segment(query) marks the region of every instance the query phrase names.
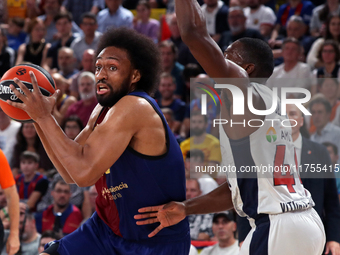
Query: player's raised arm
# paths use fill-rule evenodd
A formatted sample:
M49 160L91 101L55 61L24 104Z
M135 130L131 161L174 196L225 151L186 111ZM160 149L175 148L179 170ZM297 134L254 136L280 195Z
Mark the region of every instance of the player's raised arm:
M151 224L156 222L160 222L160 224L153 232L149 234L149 237L152 237L158 233L162 229L176 224L183 220L186 216L194 214L204 214L218 212L230 209L233 207L231 197L231 193L227 182L226 182L206 195L201 196L182 202L171 202L165 205L145 207L137 211L142 214L135 215L134 219L142 221L137 221L137 225L142 225Z
M200 6L196 0L175 0L176 8L176 12L178 25L182 39L189 48L193 55L211 78L247 78L248 76L246 71L231 61L225 59L221 50L214 40L210 36L207 31L205 18L203 14Z

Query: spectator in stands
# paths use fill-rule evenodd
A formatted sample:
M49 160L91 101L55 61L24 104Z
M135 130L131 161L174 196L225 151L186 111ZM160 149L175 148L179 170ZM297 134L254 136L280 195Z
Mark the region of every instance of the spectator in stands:
M221 158L220 145L219 140L215 137L211 135L206 133L206 129L208 124L208 120L206 115L201 115L200 111L191 112L191 116L190 123L191 121L190 129L190 133L191 137L187 139L180 144L180 147L182 151L184 159L185 159L188 151L194 149L199 149L203 151L205 156L204 161L205 165L213 165L215 166L221 162Z
M108 28L113 26L117 28L123 26L130 28L133 28L133 14L128 10L123 7L122 6L122 0L105 0L105 1L107 8L99 12L97 16L98 26L98 31L104 33Z
M16 184L18 191L20 199L26 201L29 210L34 212L38 203L45 194L48 188L49 183L46 177L38 172L39 162L39 156L36 152L26 151L21 154L20 161L20 169L22 173L16 177Z
M18 122L13 120L6 114L3 111L0 106L0 148L4 153L9 163L10 162L11 162L16 141L16 136L21 126L22 125Z
M214 0L204 0L204 3L201 8L206 18L208 32L217 43L220 40L221 34L226 31L229 30L227 19L228 19L228 6L223 3L222 1Z
M78 101L77 100L74 96L67 95L68 84L66 79L59 73L54 73L52 76L56 84L56 87L61 91L58 96L56 104L53 110L53 115L59 124L61 124L62 123L64 119L69 106L74 103Z
M321 143L327 148L327 150L331 159L333 170L334 168L333 172L335 173L337 189L338 193L339 201L340 199L340 174L338 160L339 160L338 151L338 147L334 144L330 142L323 142L325 143Z
M335 120L339 115L340 117L340 101L337 97L339 85L339 81L335 78L327 78L325 79L319 79L318 81L321 85L320 90L321 96L322 94L325 99L327 99L331 106L332 107L330 116L329 121L331 122L335 121L335 123L332 123L336 125L337 120ZM313 122L313 117L310 122L310 126L309 131L311 134L315 133L316 129L316 128Z
M296 105L290 104L287 107L287 115L289 119L297 121L295 127L293 121L291 121L292 127L292 137L296 152L297 158L297 164L302 167L300 176L304 186L311 194L315 203L314 209L317 211L325 226L326 238L326 246L325 255L331 250L331 254L340 254L340 229L333 227L340 225L340 208L337 189L333 171L330 171L332 163L326 148L302 136L300 130L303 126L303 115ZM320 164L323 168L326 167L329 171L323 175L324 178L316 178L314 171L307 167L308 164Z
M57 30L60 35L60 39L52 44L51 48L49 50L47 55L47 59L45 63L43 63L45 69L49 70L50 69L55 69L53 68L59 69L58 62L58 56L59 50L63 47L69 47L76 37L72 32L72 18L71 14L66 12L67 13L60 13L56 15L54 19L55 25Z
M237 40L243 37L248 37L257 38L263 40L264 40L264 38L259 31L254 29L246 28L246 17L242 8L243 7L231 7L229 9L228 22L230 31L227 31L223 32L221 37L219 41L218 42L219 45L223 51L232 43Z
M185 82L186 87L185 85L186 90L185 94L186 96L185 101L186 103L190 103L190 99L192 90L191 91L190 84L191 79L197 77L198 75L203 73L203 71L201 67L197 64L193 63L190 63L186 65L183 71L183 78ZM194 98L194 95L192 95L192 98Z
M211 240L209 239L213 236L212 229L212 219L213 215L211 214L201 214L199 215L189 215L188 218L190 230L190 235L192 240ZM186 182L186 199L191 199L199 196L202 194L199 183L196 179L187 179Z
M280 87L300 87L308 89L316 92L316 80L311 71L308 65L299 61L302 52L302 48L300 43L297 39L293 38L288 38L283 41L282 47L282 54L284 61L284 63L274 68L273 75L267 80L267 86L270 88L276 87L279 91L278 92L280 95ZM299 93L293 94L293 93L287 96L300 97Z
M338 44L335 41L331 40L326 40L322 45L319 51L318 56L318 60L323 63L323 66L317 69L313 72L317 79L318 78L335 78L339 79L340 77L340 66L338 62L339 62L340 58L340 52ZM320 90L321 85L319 82L318 85L318 93Z
M164 41L159 44L159 48L161 53L161 61L163 72L166 72L171 74L176 80L176 87L175 94L177 98L182 98L184 91L185 85L183 80L182 73L184 68L185 67L176 61L177 57L177 50L178 50L175 45L172 41Z
M182 40L180 35L178 26L177 22L177 18L175 13L169 15L169 27L171 34L170 40L174 43L178 50L178 54L177 59L178 62L183 65L187 65L189 63L194 63L198 64L198 63L191 53L188 47Z
M214 179L210 176L204 165L204 154L202 150L196 149L194 149L187 152L185 162L186 178L194 178L198 180L200 187L202 196L208 193L218 187L218 185Z
M45 150L35 129L33 123L23 123L18 131L16 135L16 143L14 147L13 155L11 163L12 171L14 176L18 175L20 164L20 157L23 152L27 150L37 153L40 157L39 166L39 172L43 173L50 169L55 168L47 155Z
M263 5L260 0L247 0L246 2L248 7L244 8L244 12L246 19L246 28L254 29L259 31L264 38L266 38L270 37L276 21L276 16L273 10L270 8Z
M74 140L77 136L83 129L84 128L83 124L81 120L78 116L74 115L73 115L71 116L70 116L64 120L62 125L61 126L65 133L70 139Z
M56 24L55 17L60 13L63 0L45 0L44 4L44 8L45 14L38 17L43 20L47 31L45 37L46 42L52 43L53 42L58 40L63 36L58 30L56 26ZM81 30L74 21L71 20L72 32L81 34ZM71 45L66 45L69 46Z
M98 195L95 185L94 185L90 187L89 190L90 203L92 215L95 212L96 208L96 202L95 202Z
M310 51L307 56L307 61L308 65L312 68L318 68L323 66L324 65L318 58L318 54L320 50L321 47L326 40L333 40L337 43L339 43L340 41L340 14L336 14L338 15L333 15L328 18L326 25L326 31L325 36L316 40L313 44Z
M20 235L20 246L19 251L15 254L33 255L37 255L38 253L39 244L40 240L40 234L37 232L35 224L35 220L33 214L28 211L28 206L24 203L20 202L19 206L20 208L20 219L19 217L20 223L19 227ZM5 230L5 234L4 241L6 244L10 232L9 230ZM4 247L1 253L1 255L8 255L6 251L6 247Z
M160 25L159 21L154 19L150 18L151 12L151 7L148 1L144 0L142 0L138 2L137 9L137 15L134 21L134 28L136 31L149 37L156 43L158 43L158 39L160 27Z
M320 97L322 98L317 98L311 101L310 105L310 109L313 117L311 117L316 128L316 132L311 135L311 140L318 143L329 142L333 143L337 145L340 144L340 127L336 126L330 122L330 117L332 109L331 105L327 99ZM340 157L340 150L338 154Z
M79 88L79 92L81 100L73 104L69 107L67 112L66 114L66 118L72 115L77 115L82 121L85 127L87 123L91 114L91 113L97 104L98 103L96 97L95 85L96 83L94 74L90 72L82 72L79 77L78 80Z
M214 82L208 75L204 74L200 74L191 82L193 83L191 87L192 93L195 94L191 97L194 98L190 103L190 111L201 111L201 97L202 93L206 93L197 87L206 87L207 85L212 87L214 86ZM218 97L214 94L214 100L211 96L207 97L207 109L208 125L206 131L208 133L213 135L217 137L218 135L218 124L215 128L213 125L213 120L219 115L220 111L220 106L219 104L215 104L215 101L218 101Z
M302 46L304 51L303 54L304 58L303 59L303 62L306 57L312 45L316 38L306 35L306 29L307 27L303 20L300 16L294 15L292 16L291 16L287 24L287 38L291 38L290 37L294 38L298 40ZM278 37L278 38L270 47L274 48L273 52L275 60L275 64L276 66L283 63L282 55L282 51L281 47L283 42L286 37Z
M285 36L286 34L286 28L287 22L292 15L297 15L302 17L304 22L308 27L312 16L312 12L314 8L314 4L311 2L307 0L304 1L300 0L289 0L288 3L284 4L281 5L278 11L277 16L276 24L271 36L270 42L275 41L279 34Z
M75 184L70 184L70 188L71 194L70 203L74 205L80 210L81 210L84 220L85 219L89 218L92 214L90 203L90 198L89 193L87 190L87 188L83 188L79 187ZM63 179L59 173L56 173L52 178L47 192L45 196L41 199L43 200L38 204L37 209L39 212L43 211L49 206L54 203L53 202L52 192L53 188L53 184Z
M92 49L88 49L83 52L81 63L81 71L71 77L70 94L71 95L78 99L80 99L79 95L78 80L80 74L85 71L93 73L95 72L95 59L96 55L94 50Z
M176 134L178 134L183 120L185 115L185 103L181 100L175 97L174 93L176 89L176 81L174 77L169 73L163 72L160 77L160 81L158 89L161 96L161 97L157 99L157 102L160 108L170 108L173 112L175 120L173 124L172 131Z
M61 10L65 11L69 11L72 15L75 22L78 26L81 26L82 20L82 15L85 13L91 12L95 15L101 10L105 8L105 1L103 0L64 0L62 4Z
M7 201L6 196L3 189L1 188L1 184L0 187L0 209L1 209L7 206ZM16 186L15 189L16 191Z
M164 116L166 121L167 121L169 127L172 131L173 132L178 143L179 144L185 140L186 139L173 131L175 127L175 119L173 110L169 108L162 108L161 110Z
M17 56L16 65L21 64L24 62L29 62L40 66L46 62L47 54L48 50L50 49L51 45L50 43L46 43L44 37L46 33L46 29L44 24L41 19L36 18L31 20L28 26L28 31L30 40L29 43L24 43L20 45Z
M83 32L84 36L76 38L73 42L72 41L71 47L73 50L78 63L77 67L79 66L82 60L83 53L87 50L90 49L96 50L99 40L101 36L101 33L95 30L98 28L97 20L96 16L92 13L84 13L82 16L80 26Z
M61 239L63 237L56 233L48 230L48 231L43 232L40 239L40 242L38 250L39 254L43 252L45 250L44 248L46 244L52 241Z
M13 49L13 50L18 51L19 46L24 43L25 43L27 34L24 32L25 20L22 18L18 17L14 17L14 18L9 19L8 24L7 35L6 33L7 38L8 46Z
M58 50L58 60L59 72L65 79L69 79L74 75L80 71L75 68L76 64L76 59L74 53L74 52L71 48L67 47L63 47Z
M214 214L213 220L212 229L214 236L219 242L213 246L207 247L202 250L200 254L203 255L218 255L222 254L227 255L237 255L239 252L239 248L237 239L235 239L235 233L237 229L236 223L235 216L233 211L227 211Z
M333 15L340 14L340 5L338 0L326 0L326 3L318 6L313 9L313 12L310 24L310 34L314 37L318 38L316 37L324 36L325 34L325 24L329 15Z
M0 77L9 69L14 66L15 60L15 51L11 48L7 46L7 40L4 29L1 26L0 29Z
M70 185L66 183L62 180L53 183L51 194L53 198L53 204L48 207L42 212L36 214L35 216L37 229L39 233L50 230L63 236L71 233L78 228L83 219L82 215L79 209L74 205L70 203L71 192L70 189Z

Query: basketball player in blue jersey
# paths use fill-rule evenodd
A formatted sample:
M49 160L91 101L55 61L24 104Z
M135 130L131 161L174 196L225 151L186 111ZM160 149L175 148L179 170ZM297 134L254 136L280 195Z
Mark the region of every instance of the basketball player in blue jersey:
M25 110L35 122L35 126L49 156L65 181L83 187L95 184L98 192L96 203L96 211L91 218L75 231L62 239L51 244L42 254L61 255L79 254L134 255L165 255L169 254L188 255L190 247L189 223L185 220L174 226L165 229L152 239L147 236L157 226L137 226L134 217L138 212L138 208L173 201L183 201L186 195L184 162L181 151L156 102L148 95L154 91L160 69L159 53L155 44L145 37L125 28L110 30L104 33L98 46L98 53L96 64L97 97L99 104L94 110L86 127L74 141L66 136L53 117L51 113L56 101L58 92L51 97L43 97L39 90L35 77L31 74L34 91L30 92L20 81L16 81L26 95L13 91L24 103L12 105Z
M250 174L250 178L239 173L228 173L228 181L206 195L182 202L173 202L163 205L142 208L138 211L143 214L136 215L137 225L159 222L159 226L148 236L152 237L165 228L177 224L189 214L202 214L223 211L234 207L240 216L248 217L252 227L240 250L241 255L299 255L303 254L318 255L322 253L325 241L325 235L323 225L316 211L312 208L314 204L309 193L302 185L297 173L293 173L287 178L280 178L283 173L278 172L279 177L271 172L267 178L258 173ZM188 46L195 57L211 78L240 78L232 81L243 93L247 103L247 88L252 85L252 97L254 108L260 110L270 109L272 105L272 91L264 85L250 82L250 78L262 78L267 79L273 72L273 56L270 48L264 41L247 38L243 38L235 42L225 51L224 56L217 45L207 32L205 19L197 0L175 0L177 19L182 39ZM223 166L235 166L238 171L242 166L273 165L281 166L287 164L296 165L295 151L292 142L284 136L278 135L276 139L270 142L266 139L266 133L271 127L272 123L266 121L262 127L251 127L247 125L220 125L220 141ZM233 97L229 90L225 89L221 91L222 98L221 119L231 120L235 123L246 123L251 119L260 119L264 120L265 116L256 116L246 107L244 115L233 115ZM272 128L277 132L283 132L291 137L291 129L282 126L279 120ZM274 112L266 118L284 120L286 117Z

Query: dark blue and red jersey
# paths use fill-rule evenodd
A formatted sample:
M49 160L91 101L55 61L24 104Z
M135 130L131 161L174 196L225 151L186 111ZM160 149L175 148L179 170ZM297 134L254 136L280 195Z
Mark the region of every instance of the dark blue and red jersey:
M77 229L81 223L83 219L81 211L74 205L70 204L69 204L66 210L62 213L60 217L63 235L66 235L71 233ZM53 210L53 205L50 205L50 206L43 211L44 212L36 213L35 216L37 230L39 233L43 233L45 231L49 230L53 230L55 221L55 214Z
M136 221L133 216L139 213L137 209L148 206L159 205L173 201L184 201L186 197L185 180L185 174L183 158L180 148L165 119L157 103L149 96L145 92L140 91L130 93L129 95L141 97L148 101L160 117L164 126L166 137L167 152L160 156L150 156L141 154L128 146L119 158L96 183L98 194L96 201L96 210L99 216L112 230L117 235L131 241L154 242L167 242L183 240L189 233L189 225L186 219L175 225L161 230L156 236L150 239L148 236L158 225L158 223L141 226L136 225ZM101 113L96 124L101 123L108 109L104 109Z
M48 182L47 178L43 175L38 173L37 172L31 182L25 182L24 180L24 176L25 175L21 174L15 178L19 197L21 199L28 199L34 190L41 192L43 197L46 192L48 188Z

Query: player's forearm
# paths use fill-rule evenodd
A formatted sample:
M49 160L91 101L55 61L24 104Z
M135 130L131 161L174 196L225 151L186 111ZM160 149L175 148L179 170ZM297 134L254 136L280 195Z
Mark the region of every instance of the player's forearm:
M194 41L196 36L203 38L202 37L208 34L206 27L206 21L201 9L200 5L198 4L197 0L175 0L176 12L177 21L181 36L182 40L187 43L189 41Z
M184 202L185 205L186 215L199 214L204 214L218 212L231 209L233 207L231 197L231 193L227 182L226 182L209 193L205 195L188 200Z
M4 189L4 192L6 196L8 207L7 205L8 211L8 213L10 221L10 230L11 234L18 234L19 236L19 197L16 189L16 185L14 185L6 189Z
M58 171L61 170L61 175L68 179L64 181L74 182L79 185L79 178L82 179L86 177L86 171L89 167L90 164L86 160L83 155L83 147L74 141L68 138L61 129L52 115L51 115L37 122L41 130L44 135L45 143L50 146L49 150L53 158L52 163L54 159L57 164ZM83 174L80 173L80 169L81 170ZM68 175L67 177L66 172Z
M48 142L45 135L38 124L36 123L34 123L35 128L38 134L46 152L48 155L54 166L60 174L64 180L66 182L70 184L75 182L74 181L70 176L66 170L58 159L54 153L54 152Z

